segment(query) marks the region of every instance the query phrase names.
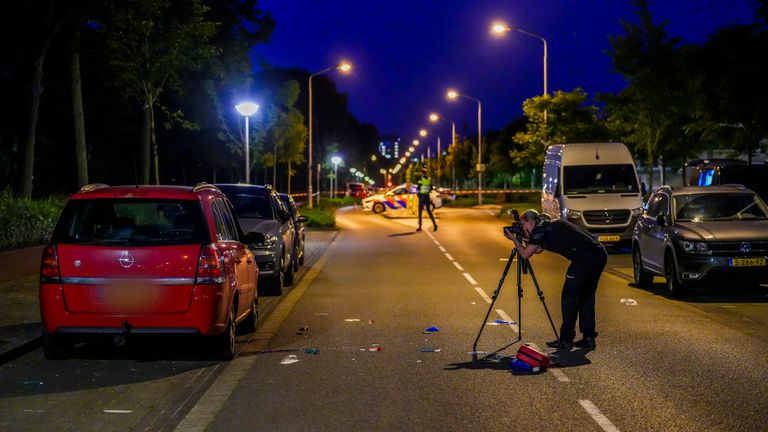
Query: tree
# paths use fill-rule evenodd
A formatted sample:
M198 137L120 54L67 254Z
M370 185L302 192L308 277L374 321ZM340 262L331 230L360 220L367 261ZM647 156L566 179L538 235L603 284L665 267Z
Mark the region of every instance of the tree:
M140 175L141 182L150 183L150 147L154 162L154 181L159 184L158 145L155 136L156 117L155 110L161 95L166 88L180 91L180 75L183 70L199 68L216 53L210 41L216 31L216 24L205 17L209 9L199 0L126 0L111 4L102 27L102 38L108 63L112 70L115 85L123 88L127 97L133 97L142 106L143 116Z
M514 135L512 148L508 151L513 165L519 167L542 166L546 147L550 143L602 142L608 139L608 129L598 121L597 114L598 110L595 106L586 104L588 95L579 87L570 92L557 91L551 96L537 96L524 101L523 108L526 121L525 131L518 132ZM546 122L544 118L544 110L548 113Z

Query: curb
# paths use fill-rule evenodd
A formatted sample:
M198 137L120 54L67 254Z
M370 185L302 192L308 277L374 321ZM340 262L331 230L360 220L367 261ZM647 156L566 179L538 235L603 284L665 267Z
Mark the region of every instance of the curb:
M0 365L7 363L31 352L41 347L42 345L42 336L38 336L38 337L23 343L0 354Z

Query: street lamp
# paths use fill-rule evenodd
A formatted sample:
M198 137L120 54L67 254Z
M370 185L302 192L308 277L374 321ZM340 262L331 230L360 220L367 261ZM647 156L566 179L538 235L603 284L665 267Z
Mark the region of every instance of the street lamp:
M455 151L456 138L455 127L455 123L451 120L441 116L436 113L430 113L429 118L430 122L435 123L439 121L450 122L452 127L451 134L451 146ZM452 165L452 171L451 188L455 190L455 160ZM440 151L438 148L438 170L440 166L439 161L440 155ZM438 174L438 184L439 182L439 172Z
M482 172L484 171L484 167L482 164L482 134L481 130L482 120L482 105L480 100L471 96L461 93L451 89L446 94L447 98L453 101L457 100L460 96L473 101L477 103L478 109L477 108L478 128L478 160L477 164L478 180L478 205L482 205Z
M307 190L308 192L309 208L313 208L312 193L312 177L313 135L312 131L313 107L313 90L312 81L313 77L329 72L333 70L338 70L343 73L349 73L353 66L347 62L343 61L336 66L324 69L314 73L309 76L308 91L309 100L308 131L308 175L307 179L308 185ZM319 194L318 196L318 206L319 204Z
M338 156L334 156L330 159L334 166L334 185L332 193L332 196L335 197L338 192L337 191L337 169L338 165L342 162L342 158Z
M251 102L243 102L235 106L235 108L241 115L245 117L245 143L244 147L245 165L245 183L250 184L250 171L249 148L249 118L257 112L260 106Z
M546 39L540 35L517 27L513 28L502 22L494 22L491 27L491 31L494 35L501 36L513 30L528 36L539 39L543 42L543 96L548 96L548 44ZM547 119L547 112L545 109L544 116L545 124Z

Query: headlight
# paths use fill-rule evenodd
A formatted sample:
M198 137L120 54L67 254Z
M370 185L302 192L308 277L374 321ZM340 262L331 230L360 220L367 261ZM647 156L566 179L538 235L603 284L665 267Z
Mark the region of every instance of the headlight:
M266 235L265 237L265 241L263 242L258 242L253 244L257 248L262 248L266 249L274 247L277 243L278 239L277 236L273 235Z
M631 212L633 217L639 217L643 212L643 208L641 207L637 207L639 208L632 209L632 211Z
M688 253L697 254L710 254L711 252L709 249L707 244L703 242L695 242L682 240L679 243L684 252Z
M567 218L573 219L577 219L581 217L581 211L576 210L572 209L564 208L562 212L563 216Z

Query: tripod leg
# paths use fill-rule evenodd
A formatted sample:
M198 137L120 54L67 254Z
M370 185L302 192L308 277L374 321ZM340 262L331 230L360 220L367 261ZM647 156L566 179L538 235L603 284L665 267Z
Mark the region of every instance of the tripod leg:
M473 361L477 361L477 345L484 329L489 316L497 299L499 295L504 282L516 254L516 249L513 247L511 253L503 272L498 285L492 296L492 300L481 326L476 338L473 344L472 350L473 354Z
M539 298L544 308L547 315L556 339L556 340L560 341L559 336L550 313L546 304L543 291L540 288L533 269L529 261L526 260L525 264L533 282Z

